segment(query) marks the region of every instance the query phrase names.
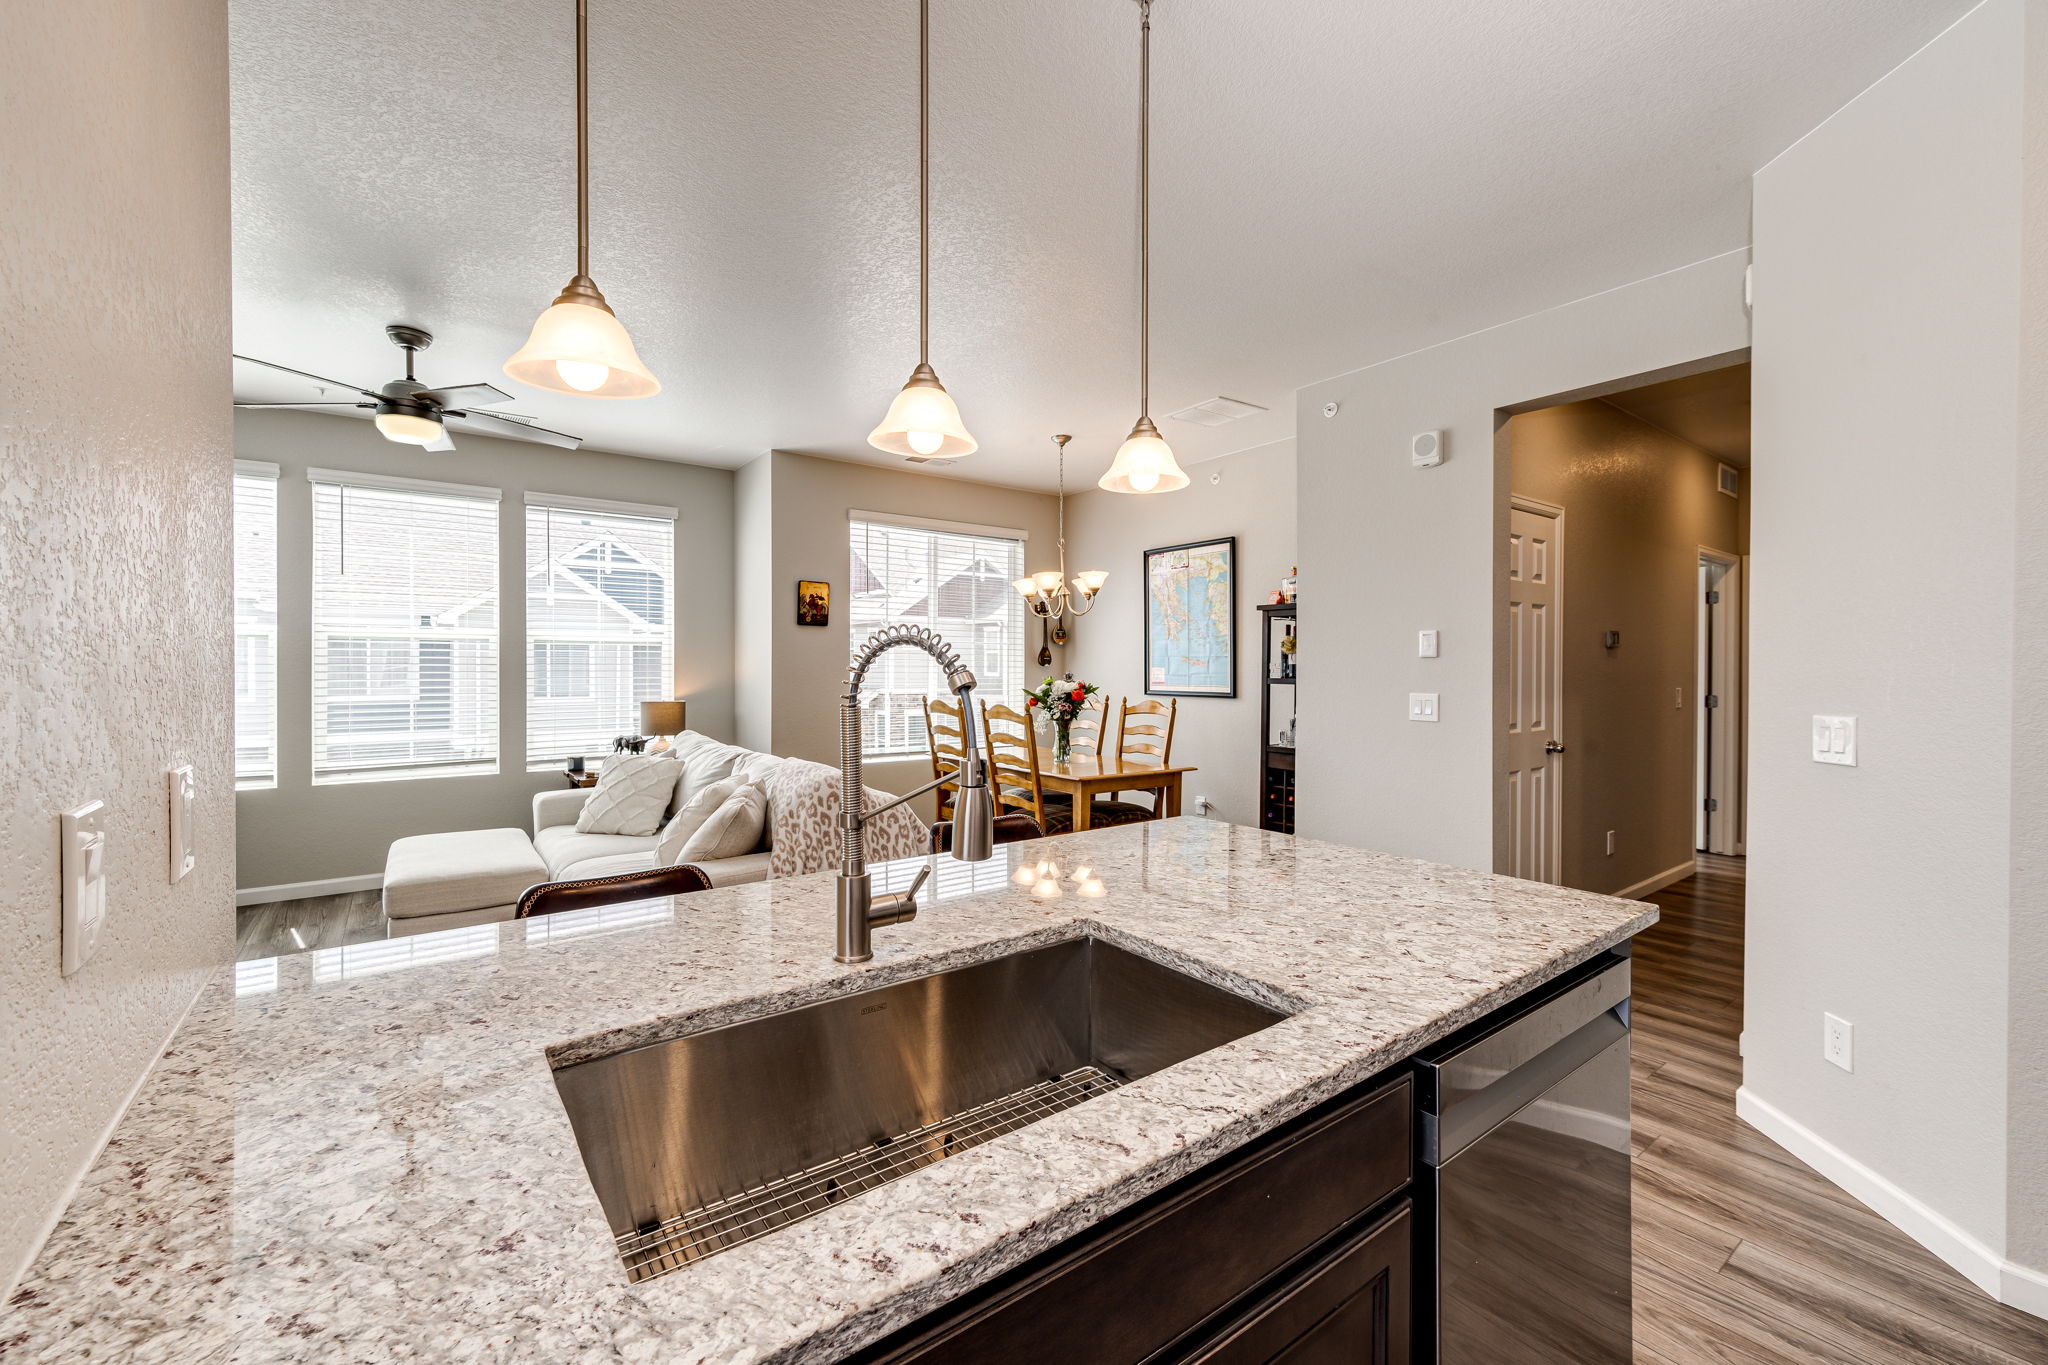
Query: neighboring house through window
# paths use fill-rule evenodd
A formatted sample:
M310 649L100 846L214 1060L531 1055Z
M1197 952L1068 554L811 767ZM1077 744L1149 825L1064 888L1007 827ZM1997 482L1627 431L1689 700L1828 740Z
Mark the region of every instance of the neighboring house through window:
M1021 707L1024 669L1024 607L1011 582L1023 576L1024 531L863 512L850 514L850 555L847 597L851 643L856 648L879 627L902 623L928 626L954 648L977 677L977 700ZM899 648L884 654L869 671L862 695L862 750L870 757L926 753L923 700L950 694L937 664L922 650Z
M233 484L233 570L235 658L235 779L238 790L277 786L277 524L279 468L274 464L237 460Z
M528 679L526 756L529 770L550 769L569 757L608 753L616 736L638 734L638 702L674 696L674 509L527 493L525 578Z

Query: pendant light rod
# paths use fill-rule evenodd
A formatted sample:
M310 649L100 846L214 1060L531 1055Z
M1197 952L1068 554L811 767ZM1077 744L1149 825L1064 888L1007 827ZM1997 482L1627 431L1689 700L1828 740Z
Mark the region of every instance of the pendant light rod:
M929 203L930 122L929 117L929 0L920 0L919 29L919 307L920 365L929 364Z
M1058 448L1057 482L1058 492L1058 554L1060 571L1064 580L1066 570L1064 519L1065 504L1064 493L1064 453L1066 446L1071 439L1071 435L1061 434L1052 437Z
M577 207L578 221L577 276L587 278L589 274L588 75L587 0L577 0L576 21L576 49Z
M1141 416L1149 418L1149 119L1151 8L1150 0L1139 0L1141 21L1140 176L1139 220L1141 243L1141 307L1140 330L1141 368Z

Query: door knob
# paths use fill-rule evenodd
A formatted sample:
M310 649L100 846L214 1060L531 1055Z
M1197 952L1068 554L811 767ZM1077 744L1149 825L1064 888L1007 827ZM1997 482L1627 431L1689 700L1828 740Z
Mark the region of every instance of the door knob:
M1565 752L1565 747L1563 744L1553 740L1546 743L1545 748L1545 753L1558 754Z

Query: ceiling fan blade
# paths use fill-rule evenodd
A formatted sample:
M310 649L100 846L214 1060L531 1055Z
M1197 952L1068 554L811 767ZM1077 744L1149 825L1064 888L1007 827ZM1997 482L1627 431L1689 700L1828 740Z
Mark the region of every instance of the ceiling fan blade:
M232 358L260 365L311 380L322 386L359 393L371 398L379 397L375 392L347 382L336 380L249 356L235 354Z
M412 395L415 399L436 404L444 408L464 408L482 406L511 401L510 395L487 382L423 390Z
M307 402L237 402L232 405L237 408L309 408L332 407L360 408L374 405L356 401L309 401Z
M443 423L440 434L434 441L423 446L422 449L428 452L439 453L452 451L456 448L447 426Z
M524 439L574 450L580 446L582 438L558 432L522 421L508 420L494 413L467 411L443 411L443 418L484 424L482 430L486 433Z

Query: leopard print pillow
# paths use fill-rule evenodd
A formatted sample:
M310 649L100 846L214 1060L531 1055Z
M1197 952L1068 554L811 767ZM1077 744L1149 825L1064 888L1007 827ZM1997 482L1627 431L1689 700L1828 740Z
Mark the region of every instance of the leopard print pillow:
M768 777L767 787L771 850L770 876L779 879L837 868L840 856L838 818L841 808L839 771L825 765L800 759L785 759ZM870 863L920 856L929 851L929 829L907 804L879 815L865 827L865 853ZM865 793L869 802L876 805L894 798L869 787Z

